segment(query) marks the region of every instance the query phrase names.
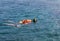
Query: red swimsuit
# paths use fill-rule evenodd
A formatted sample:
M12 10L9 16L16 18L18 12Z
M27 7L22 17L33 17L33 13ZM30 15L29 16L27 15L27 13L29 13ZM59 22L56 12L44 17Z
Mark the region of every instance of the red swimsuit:
M32 22L31 20L22 20L22 24L28 24Z

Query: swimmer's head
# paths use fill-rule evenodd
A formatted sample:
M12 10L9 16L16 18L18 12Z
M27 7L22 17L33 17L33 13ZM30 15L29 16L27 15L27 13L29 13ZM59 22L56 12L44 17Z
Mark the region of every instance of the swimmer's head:
M35 18L32 20L35 24L37 21L37 19Z

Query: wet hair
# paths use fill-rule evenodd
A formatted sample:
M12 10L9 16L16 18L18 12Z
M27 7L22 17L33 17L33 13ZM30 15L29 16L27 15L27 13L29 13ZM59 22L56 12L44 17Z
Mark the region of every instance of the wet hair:
M35 18L31 21L35 23L37 22L37 19Z

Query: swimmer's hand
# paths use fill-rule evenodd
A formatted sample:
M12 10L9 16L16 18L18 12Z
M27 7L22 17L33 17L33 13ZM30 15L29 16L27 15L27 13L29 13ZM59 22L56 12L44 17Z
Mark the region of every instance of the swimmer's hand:
M14 26L20 28L21 25L17 24Z

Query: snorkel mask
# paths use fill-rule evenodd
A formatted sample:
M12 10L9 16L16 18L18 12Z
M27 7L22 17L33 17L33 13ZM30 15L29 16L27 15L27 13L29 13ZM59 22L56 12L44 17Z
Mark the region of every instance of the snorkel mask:
M32 20L35 24L37 21L37 19L35 18Z

